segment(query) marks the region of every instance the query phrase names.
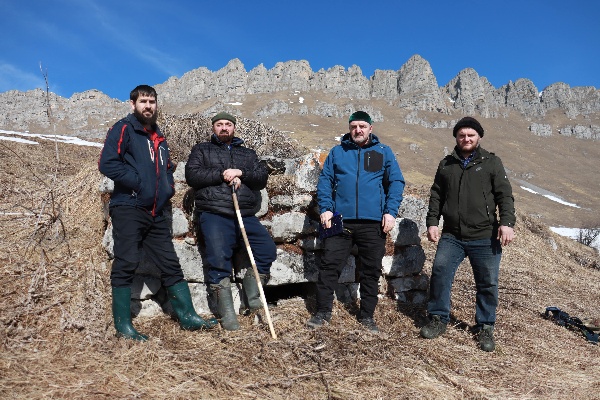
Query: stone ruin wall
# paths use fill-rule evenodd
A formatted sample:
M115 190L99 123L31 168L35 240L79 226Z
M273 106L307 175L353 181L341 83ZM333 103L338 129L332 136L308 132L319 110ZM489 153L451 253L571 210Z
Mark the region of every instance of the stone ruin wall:
M254 148L267 165L270 173L268 187L262 191L262 206L257 215L270 232L278 248L276 261L272 264L271 277L266 289L288 285L312 283L317 281L321 255L321 243L317 236L318 218L315 195L319 173L327 154L320 151L305 151L282 136L278 154L304 154L293 158L285 158L266 154L265 149L272 148L272 137L280 134L261 124L240 119L238 123L238 135L246 140L248 147ZM380 284L380 292L402 303L422 303L427 299L428 277L423 271L425 256L420 237L425 230L426 203L422 200L411 196L405 196L394 228L389 234L386 254L383 260L383 274ZM214 308L208 302L201 246L197 243L194 230L193 191L185 182L185 162L190 148L186 153L173 155L179 162L175 171L176 193L169 214L172 225L173 240L185 277L189 282L195 307L200 314L209 314ZM135 315L152 316L170 312L165 290L161 285L159 270L149 258L144 257L135 275L132 289L133 311ZM164 130L172 132L168 140L172 149L187 149L181 143L191 143L208 138L206 117L196 116L183 116L164 121ZM355 278L356 261L352 254L344 265L335 297L344 304L358 299L358 285ZM239 286L246 269L251 267L243 244L236 254L236 284L233 290L235 304L239 306ZM107 227L103 241L110 262L113 257L112 226L106 212ZM106 208L113 188L113 182L105 177L100 184L100 191ZM271 140L256 140L266 136Z

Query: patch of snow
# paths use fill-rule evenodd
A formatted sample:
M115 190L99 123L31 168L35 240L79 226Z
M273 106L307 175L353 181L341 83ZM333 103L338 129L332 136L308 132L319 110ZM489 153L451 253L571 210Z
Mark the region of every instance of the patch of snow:
M54 135L34 134L22 132L8 131L4 130L0 130L0 134L10 135L15 136L20 136L28 138L32 138L46 140L54 140L63 143L80 145L84 146L99 147L103 147L102 143L91 142L72 136ZM36 142L25 139L9 137L1 137L0 135L0 140L7 140L16 141L29 144L39 144Z
M36 145L40 143L20 138L3 136L0 136L0 140L16 142L26 144L32 144Z
M550 227L551 231L552 231L562 236L568 237L572 239L577 240L579 237L580 228L555 227ZM600 251L600 235L592 243L591 247L593 247Z
M37 214L32 213L18 212L0 212L0 215L9 216L34 216Z
M523 186L519 186L524 190L535 194L537 194L539 193L529 188Z
M559 203L565 205L576 208L581 208L581 207L573 203L570 203L563 200L557 197L549 195L542 195L545 197L551 200Z
M557 202L561 204L576 208L581 208L581 207L573 203L568 202L561 199L555 196L550 195L546 194L543 194L542 196L549 199L550 200ZM536 194L540 194L539 192L535 191L532 189L524 186L520 186L523 190Z

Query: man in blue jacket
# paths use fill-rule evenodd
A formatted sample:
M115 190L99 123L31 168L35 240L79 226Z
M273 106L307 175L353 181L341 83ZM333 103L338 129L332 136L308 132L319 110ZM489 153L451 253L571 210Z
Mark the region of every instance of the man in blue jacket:
M207 329L217 325L215 320L206 321L197 315L193 306L189 289L173 246L170 224L163 212L174 194L173 172L175 168L171 161L166 139L157 126L157 94L154 88L142 84L130 92L131 114L119 121L108 131L99 161L99 171L115 182L109 206L109 210L113 228L114 256L111 273L111 281L113 302L112 307L116 336L145 342L149 337L139 333L132 325L130 309L133 275L142 257L142 250L151 258L161 271L161 278L182 329L189 330Z
M371 117L365 111L357 111L349 117L349 132L342 137L341 144L334 147L326 158L317 187L318 204L320 211L320 222L324 228L330 228L334 212L343 215L343 233L323 239L323 252L317 285L317 303L316 314L311 317L307 323L308 327L317 328L330 321L335 288L344 265L354 245L358 247L360 295L360 312L358 316L359 322L372 332L379 332L373 317L378 300L378 283L380 278L387 234L395 225L395 221L402 199L405 182L399 166L391 149L386 145L382 144L372 132L373 128Z

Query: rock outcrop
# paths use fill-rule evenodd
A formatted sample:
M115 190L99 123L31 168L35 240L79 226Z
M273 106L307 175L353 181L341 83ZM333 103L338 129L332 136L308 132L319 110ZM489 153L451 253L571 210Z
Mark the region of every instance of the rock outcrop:
M288 114L306 115L310 114L331 117L347 116L348 111L368 107L370 99L382 99L395 106L414 111L438 112L443 116L457 114L480 115L486 118L506 117L509 112L517 112L529 119L544 117L551 110L560 109L570 118L589 115L600 111L600 90L593 87L573 87L561 82L550 85L540 93L534 83L528 79L519 79L495 89L485 77L480 77L474 69L466 68L444 86L440 87L429 63L419 55L413 55L398 71L376 70L370 78L364 76L360 67L353 65L346 69L340 65L314 72L306 60L279 62L271 70L260 64L248 72L239 59L233 59L223 68L214 72L202 67L188 72L179 78L171 77L166 82L155 85L161 102L167 109L176 109L210 101L217 102L222 110L227 103L242 102L245 96L252 94L320 92L346 102L344 106L327 103L312 107L302 104L290 105L280 100L275 100L252 112L259 118ZM51 104L52 122L62 133L69 132L101 138L112 123L129 112L129 104L113 99L96 90L77 93L67 99L51 93L47 99L44 91L38 89L27 92L10 91L0 94L0 128L17 130L47 130L50 126L46 104ZM380 115L377 120L382 121L386 116Z

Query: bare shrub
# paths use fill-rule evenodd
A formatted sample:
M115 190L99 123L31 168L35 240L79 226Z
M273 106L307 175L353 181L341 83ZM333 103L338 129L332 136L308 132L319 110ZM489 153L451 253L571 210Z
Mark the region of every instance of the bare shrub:
M187 160L193 146L198 143L210 140L211 134L211 119L199 113L179 115L171 115L160 113L158 123L168 140L172 158L176 162ZM267 156L279 158L295 158L303 154L303 147L283 133L263 123L238 116L236 127L236 135L245 141L245 146L256 151L259 157Z
M600 235L600 226L595 228L581 228L578 233L576 240L580 243L591 247L595 241Z

